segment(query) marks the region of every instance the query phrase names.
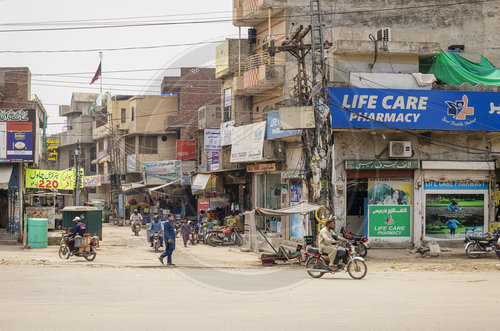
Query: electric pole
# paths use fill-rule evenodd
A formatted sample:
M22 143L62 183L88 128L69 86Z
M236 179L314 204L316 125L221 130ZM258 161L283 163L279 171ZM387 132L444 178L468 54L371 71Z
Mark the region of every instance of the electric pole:
M77 207L80 203L80 194L81 178L80 167L81 169L80 160L81 160L80 155L80 145L79 140L76 145L75 154L75 176L76 180L74 194L74 198L75 204Z

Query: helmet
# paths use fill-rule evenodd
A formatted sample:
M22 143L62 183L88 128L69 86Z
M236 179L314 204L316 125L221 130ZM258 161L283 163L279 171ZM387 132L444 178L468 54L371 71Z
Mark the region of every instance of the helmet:
M77 216L73 219L73 222L77 222L78 220L78 222L81 221L81 218Z
M159 219L159 216L157 215L156 215L152 218L156 221L160 220Z
M135 213L138 212L137 208L136 210L135 208L133 212Z

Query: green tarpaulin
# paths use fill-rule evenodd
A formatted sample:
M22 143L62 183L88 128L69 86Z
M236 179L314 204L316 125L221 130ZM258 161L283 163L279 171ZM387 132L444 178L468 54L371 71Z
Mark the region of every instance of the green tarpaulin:
M475 63L468 60L455 53L450 53L441 51L440 55L436 56L428 73L434 74L436 78L445 83L451 85L460 85L467 82L474 86L481 83L488 86L500 86L500 69L494 67L487 59L482 56L480 63Z

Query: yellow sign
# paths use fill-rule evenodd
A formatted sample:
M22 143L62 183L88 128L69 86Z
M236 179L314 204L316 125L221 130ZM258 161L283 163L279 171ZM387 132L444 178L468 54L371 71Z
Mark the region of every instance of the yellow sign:
M58 155L58 149L60 144L60 140L57 138L47 138L46 141L46 148L48 152L48 156L47 160L50 161L57 161Z
M228 69L229 69L229 44L227 40L226 41L220 44L216 47L216 75L217 75Z
M43 188L47 189L68 190L74 190L75 186L76 178L76 174L75 169L67 171L48 170L36 169L26 169L25 188ZM84 170L83 167L80 171L81 181L81 188L85 187L84 186Z

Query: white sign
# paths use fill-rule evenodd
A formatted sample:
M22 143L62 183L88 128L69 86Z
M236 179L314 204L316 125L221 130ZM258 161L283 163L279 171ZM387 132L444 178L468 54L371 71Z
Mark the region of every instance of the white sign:
M207 151L221 151L220 136L220 130L218 129L205 129L204 132L204 150Z
M266 127L266 121L256 123L233 128L232 140L231 163L242 162L249 162L258 161L262 159L263 146Z
M226 122L222 123L221 122L220 131L220 138L221 146L231 145L231 139L232 133L234 129L235 122L234 120Z

